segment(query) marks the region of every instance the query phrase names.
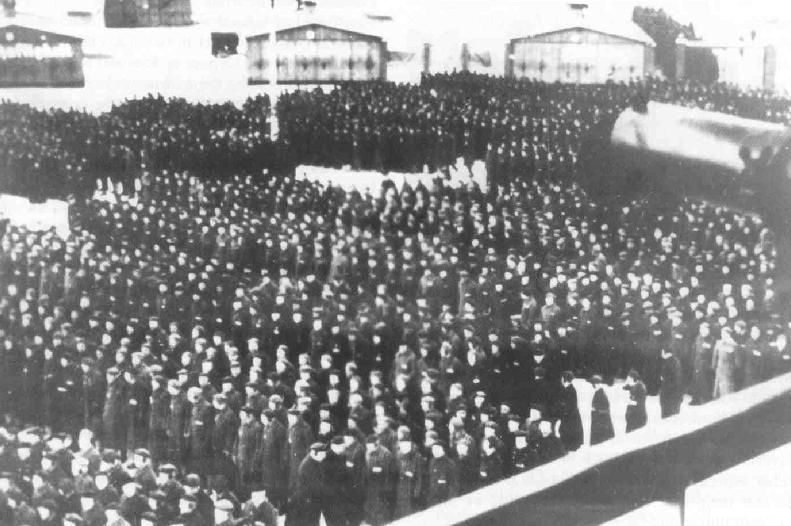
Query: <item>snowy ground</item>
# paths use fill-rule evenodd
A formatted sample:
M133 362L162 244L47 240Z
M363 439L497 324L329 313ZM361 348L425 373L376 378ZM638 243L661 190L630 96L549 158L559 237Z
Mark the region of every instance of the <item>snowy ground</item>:
M392 180L400 189L404 184L414 187L420 181L429 189L432 185L432 181L437 177L444 177L440 172L429 173L427 167L423 173L409 173L391 172L385 175L379 172L367 170L352 171L348 166L342 169L337 169L306 165L300 165L295 170L295 176L299 179L306 179L343 188L348 191L355 189L363 193L366 189L374 193L380 188L383 181ZM468 184L474 181L482 188L486 188L486 172L484 163L480 161L475 161L472 167L472 173L463 165L463 160L459 158L455 166L450 168L450 185Z

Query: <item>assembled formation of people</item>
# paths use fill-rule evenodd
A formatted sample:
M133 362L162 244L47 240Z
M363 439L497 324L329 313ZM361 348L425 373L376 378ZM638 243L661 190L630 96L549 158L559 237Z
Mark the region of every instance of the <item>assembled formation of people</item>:
M704 403L791 370L787 306L775 294L773 238L758 218L689 201L651 216L650 204L635 202L617 211L590 200L574 181L579 138L602 116L618 111L646 89L656 98L780 121L788 117L777 97L649 80L637 85L567 86L463 74L427 76L419 87L380 83L341 86L329 92L294 92L277 101L282 138L271 144L265 129L266 99L252 100L243 108L204 106L152 98L129 102L100 117L2 104L0 116L26 124L0 130L0 156L8 170L3 191L60 177L46 192L72 195L70 234L65 238L2 221L0 230L0 523L12 525L273 525L283 513L287 525L382 524L572 453L585 443L581 411L590 411L590 445L612 439L621 421L628 433L647 425L646 397L658 395L662 417L675 415L688 395L691 405ZM444 176L423 184L346 190L294 177L292 167L303 163L397 170L449 172L457 157L486 160L490 187L450 184ZM613 413L610 395L622 386L630 398L624 414ZM582 378L592 383L592 404L581 409L576 390ZM109 175L113 184L86 195Z

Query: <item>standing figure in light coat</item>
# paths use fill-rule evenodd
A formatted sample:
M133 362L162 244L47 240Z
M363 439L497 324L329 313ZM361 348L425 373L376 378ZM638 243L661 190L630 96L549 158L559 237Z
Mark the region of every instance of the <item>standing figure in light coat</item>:
M722 396L732 393L736 391L736 381L739 371L742 366L743 358L737 342L732 338L732 329L728 327L723 327L721 334L721 338L715 345L712 356L712 367L715 372L715 376L713 398L716 399Z

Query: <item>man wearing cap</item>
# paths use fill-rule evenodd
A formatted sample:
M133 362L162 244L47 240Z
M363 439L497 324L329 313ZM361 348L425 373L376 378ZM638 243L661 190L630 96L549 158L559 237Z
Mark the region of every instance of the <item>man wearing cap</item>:
M661 353L662 363L660 377L661 384L659 395L662 419L675 415L679 413L684 393L681 364L679 360L669 348L662 348Z
M730 394L736 391L737 383L737 376L743 365L743 358L741 350L738 343L733 336L733 330L729 327L724 327L721 331L721 337L716 343L713 350L712 359L712 367L715 372L713 398L715 399L725 395Z
M350 467L347 462L345 441L343 435L337 435L331 439L327 456L322 464L327 493L325 494L322 512L328 526L344 525L352 523L354 512L353 505L355 475L353 463Z
M298 467L296 479L291 495L285 508L287 514L286 521L286 526L317 526L320 522L322 507L326 493L326 488L321 463L325 460L326 454L325 444L320 443L313 443L309 448L308 453Z
M105 394L105 381L102 374L95 365L95 361L91 357L83 356L80 362L80 374L78 377L78 394L82 417L81 421L83 426L97 433L101 431L102 410Z
M208 475L213 466L213 457L212 442L214 422L214 410L211 404L203 398L201 389L197 387L190 387L188 393L188 399L191 405L191 412L188 426L189 440L188 444L189 450L187 464L191 470L202 475Z
M591 376L590 382L594 390L594 394L592 399L591 414L590 444L595 445L610 439L614 437L614 432L610 410L610 406L609 399L605 390L602 377L597 374Z
M447 456L447 446L443 442L437 441L431 447L431 452L432 458L429 460L427 472L426 505L433 506L456 496L459 494L459 474L456 462Z
M422 496L425 460L418 450L417 446L413 443L410 428L401 425L397 431L397 445L396 460L398 471L398 480L396 490L396 497L394 518L400 518L411 514L418 510Z
M153 463L158 464L167 458L167 453L168 433L167 435L170 405L170 396L166 388L166 381L164 377L160 375L156 375L151 378L152 389L150 400L148 447L151 453Z
M188 449L186 440L189 435L189 425L192 408L187 396L187 387L179 385L178 379L169 379L167 387L169 396L169 405L167 425L167 457L170 461L183 466L187 459Z
M103 415L103 425L102 446L117 449L125 448L126 430L126 419L124 418L127 413L125 406L126 399L125 395L126 387L124 379L116 367L112 367L107 370L107 389L105 397Z
M537 450L538 464L541 465L554 461L563 456L565 452L561 439L556 436L553 429L553 423L549 420L544 419L539 422L539 437L537 443Z
M97 502L95 494L95 489L91 487L86 489L80 493L81 512L81 516L84 521L86 526L104 526L106 520L105 511L101 503Z
M582 423L577 401L577 393L573 383L574 376L569 370L561 374L561 389L557 401L556 413L559 419L558 428L559 435L564 447L568 451L575 451L583 444L583 434Z
M125 407L127 422L126 430L127 428L126 447L127 451L137 449L147 443L147 436L149 420L149 413L150 393L149 386L137 375L133 369L126 369L124 372L124 378L126 386L126 400Z
M213 502L210 496L201 486L201 477L195 473L190 473L185 478L183 488L185 496L190 497L195 500L195 511L204 523L213 524L214 516L213 514L214 510Z
M136 482L133 481L125 483L122 487L122 494L118 509L121 516L133 525L138 525L141 517L144 512L149 511L147 500L140 494L140 485Z
M266 409L261 414L261 433L255 456L255 462L261 475L261 482L271 502L278 507L284 503L288 494L289 480L289 457L290 453L289 444L289 431L279 420L272 409ZM292 438L299 442L300 438L293 434Z
M233 460L234 445L237 437L239 425L239 418L228 405L224 394L220 393L214 396L213 403L215 411L215 420L213 428L212 443L212 448L215 458L215 465L213 469L214 473L224 474L230 480L235 480L236 475L236 471Z
M168 497L165 492L158 488L147 494L147 502L150 511L143 514L143 518L140 520L145 520L147 514L153 515L153 519L158 522L164 522L173 519L177 516L176 511L176 506L173 506L173 503L167 501Z
M359 524L364 520L365 512L364 506L365 502L366 448L363 442L363 437L359 430L348 428L342 432L344 446L343 453L345 460L345 465L348 471L349 478L348 497L349 508L347 516L351 524Z
M156 475L153 469L151 455L149 451L143 448L136 449L133 455L134 475L134 479L145 493L156 488L157 484L156 479Z
M178 470L176 466L172 464L163 464L158 467L157 486L157 491L162 493L163 495L159 502L157 512L160 517L167 519L175 518L178 514L179 497L184 493L184 487L176 478Z
M261 469L257 465L256 449L259 443L262 426L258 421L255 410L250 405L246 405L241 408L240 415L240 424L236 441L236 447L234 457L234 461L239 471L240 481L243 487L251 487L257 480Z
M210 520L211 522L199 513L197 507L197 502L195 496L186 494L180 497L179 502L179 516L173 524L180 524L184 526L204 526L207 524L212 524L214 519L213 512Z
M714 372L712 365L712 356L715 343L711 335L711 327L709 323L704 321L698 327L698 334L695 340L693 350L693 371L691 391L692 391L692 399L689 405L697 405L705 403L711 400L713 394Z
M224 499L220 499L215 503L214 510L214 522L215 526L233 526L235 522L233 517L234 505L230 500Z
M278 513L273 504L268 501L265 489L251 492L250 499L242 505L241 518L251 523L260 523L266 526L278 526Z
M531 469L538 464L538 458L536 448L536 442L531 443L528 436L527 432L523 430L519 430L514 433L514 446L511 455L511 468L514 475Z
M222 381L222 393L226 398L228 406L235 412L238 413L242 406L244 401L243 395L236 388L233 376L225 376Z
M393 454L382 445L376 435L370 435L366 441L366 474L365 485L366 489L365 510L366 522L372 525L379 525L387 523L391 518L394 501L395 484L398 476L397 468Z
M500 480L504 476L505 470L503 463L503 453L499 450L501 442L494 437L489 437L482 440L480 449L478 479L480 486L484 486Z
M296 489L295 484L297 484L299 468L308 453L310 445L315 438L313 431L305 419L307 412L300 411L299 409L292 408L288 413L289 426L288 431L289 471L288 479L289 491L293 493Z

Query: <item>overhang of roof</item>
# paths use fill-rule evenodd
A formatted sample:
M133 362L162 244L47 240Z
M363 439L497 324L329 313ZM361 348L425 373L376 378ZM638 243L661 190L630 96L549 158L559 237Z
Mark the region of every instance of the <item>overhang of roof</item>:
M0 31L4 32L12 30L22 30L49 36L56 40L67 41L76 43L84 41L82 38L74 36L41 29L34 27L25 26L17 24L4 24L0 23Z
M574 26L547 31L528 35L521 37L514 38L513 41L522 41L536 39L543 37L560 34L572 31L584 31L604 35L615 38L640 44L654 46L653 41L647 43L645 40L634 37L590 27L583 25Z

